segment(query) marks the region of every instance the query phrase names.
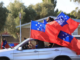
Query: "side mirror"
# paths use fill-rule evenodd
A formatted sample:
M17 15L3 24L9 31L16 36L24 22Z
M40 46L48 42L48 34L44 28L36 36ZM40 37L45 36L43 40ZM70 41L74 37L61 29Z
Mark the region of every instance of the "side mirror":
M16 50L22 51L22 47L18 47L18 49Z

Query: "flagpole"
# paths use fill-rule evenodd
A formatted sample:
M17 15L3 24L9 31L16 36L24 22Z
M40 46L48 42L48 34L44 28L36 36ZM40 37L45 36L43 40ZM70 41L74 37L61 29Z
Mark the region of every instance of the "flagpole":
M19 13L20 23L20 44L21 42L21 13Z
M30 26L30 36L29 39L31 36L31 23ZM32 23L32 20L31 21Z

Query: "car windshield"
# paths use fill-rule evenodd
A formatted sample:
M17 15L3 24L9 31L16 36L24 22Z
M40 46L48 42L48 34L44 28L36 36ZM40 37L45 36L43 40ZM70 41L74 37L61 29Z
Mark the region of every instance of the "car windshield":
M15 49L24 43L30 40L30 38L27 39L20 43L16 46L12 49Z

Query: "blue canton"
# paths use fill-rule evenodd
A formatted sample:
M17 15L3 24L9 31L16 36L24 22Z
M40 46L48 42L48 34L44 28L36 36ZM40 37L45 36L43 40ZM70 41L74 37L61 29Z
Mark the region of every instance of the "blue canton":
M65 32L61 31L60 32L58 36L59 38L70 43L72 40L73 38L74 37L69 34Z
M56 17L58 18L54 20L56 21L62 26L66 25L67 23L65 19L61 16L60 17Z
M58 17L56 18L62 17L67 21L70 17L65 14L62 12L58 15Z
M34 30L45 32L45 28L46 24L39 22L35 21L31 21L31 29Z

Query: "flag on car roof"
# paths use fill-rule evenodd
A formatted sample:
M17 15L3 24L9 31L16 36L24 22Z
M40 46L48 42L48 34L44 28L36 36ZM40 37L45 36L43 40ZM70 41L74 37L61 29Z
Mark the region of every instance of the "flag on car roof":
M48 42L53 43L55 43L59 45L67 47L74 51L78 54L80 54L79 50L80 52L80 46L79 48L80 42L80 41L74 37L72 35L71 37L71 32L72 34L77 27L78 27L79 23L73 20L68 16L66 15L62 12L58 15L57 19L55 19L55 21L50 22L46 24L47 23L42 23L35 21L31 21L31 36L29 37L36 39Z
M56 18L55 21L57 22L54 22L58 25L54 27L56 27L56 28L67 33L71 34L71 32L68 24L64 18L62 17L58 18Z
M53 39L56 40L59 33L59 29L58 31L52 24L51 26L49 22L49 24L45 24L40 22L35 21L31 21L31 36L29 37L36 39L48 42L52 42ZM52 22L51 21L51 23L52 23ZM54 40L54 42L55 42L55 41Z
M72 19L67 15L62 12L57 16L57 19L59 19L59 21L55 20L62 26L63 26L67 24L68 26L69 24L69 28L70 30L72 34L77 27L78 27L79 23L80 22L77 22ZM61 22L60 23L60 21L61 21ZM64 30L65 30L65 29L64 28Z

